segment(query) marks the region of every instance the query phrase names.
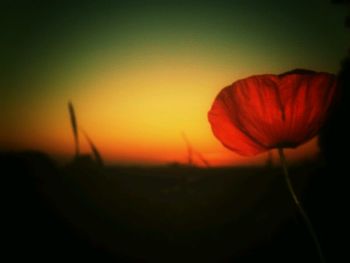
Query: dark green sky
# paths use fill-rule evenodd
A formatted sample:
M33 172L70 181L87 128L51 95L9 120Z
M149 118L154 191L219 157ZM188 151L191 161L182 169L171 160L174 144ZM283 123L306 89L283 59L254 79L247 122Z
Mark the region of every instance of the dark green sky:
M14 1L3 2L1 18L2 34L2 41L1 53L6 69L17 77L24 71L40 72L57 66L57 60L62 60L69 70L76 65L68 65L83 60L85 56L100 56L99 52L112 48L124 54L133 46L141 46L147 43L160 46L160 48L174 48L176 53L176 47L198 42L211 49L224 49L228 52L233 43L259 47L262 52L270 52L272 57L275 54L295 54L295 56L314 56L316 60L334 62L333 57L343 55L347 41L343 23L346 11L343 7L331 5L330 0L264 1L246 1L242 0L230 1L100 1Z

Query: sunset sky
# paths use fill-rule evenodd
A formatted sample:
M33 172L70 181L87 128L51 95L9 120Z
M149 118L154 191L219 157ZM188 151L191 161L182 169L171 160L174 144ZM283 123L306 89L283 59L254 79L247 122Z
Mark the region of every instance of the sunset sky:
M195 150L199 152L213 165L263 163L267 157L266 153L253 158L241 157L224 148L212 134L206 114L219 90L237 80L254 74L273 73L277 74L296 68L304 68L335 73L339 70L341 59L346 55L350 37L344 26L346 11L342 6L332 5L330 0L294 1L237 1L142 1L66 1L41 1L10 1L2 7L0 52L2 60L0 86L0 149L11 150L35 149L47 152L53 156L73 157L74 153L74 144L66 102L71 100L75 107L79 124L90 136L108 163L133 164L161 164L173 162L185 163L187 159L186 145L181 134L185 133ZM307 158L315 154L317 148L315 140L302 148L289 152L296 157ZM86 143L81 137L82 152L90 151Z

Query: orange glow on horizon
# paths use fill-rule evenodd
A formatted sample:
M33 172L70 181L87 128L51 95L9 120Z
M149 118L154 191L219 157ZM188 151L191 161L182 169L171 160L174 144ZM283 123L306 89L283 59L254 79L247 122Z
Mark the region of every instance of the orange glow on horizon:
M195 151L199 152L212 166L225 165L239 165L262 164L268 159L266 153L250 158L238 156L222 146L212 133L207 117L207 113L215 97L221 88L250 73L242 71L232 74L232 68L213 61L206 61L199 58L191 59L171 57L165 60L159 59L136 61L123 66L112 65L106 69L95 70L94 74L77 76L67 81L42 84L51 86L55 93L47 94L48 98L39 102L25 98L30 110L22 107L17 109L18 116L22 116L21 122L14 122L18 119L9 117L9 135L0 136L0 143L13 149L38 149L54 155L74 156L74 142L67 109L67 101L72 99L76 112L79 126L87 132L100 151L106 163L135 164L149 164L188 163L186 144L181 134L185 133ZM306 158L317 153L317 144L314 140L299 149L290 151L291 158ZM85 153L90 151L84 138L80 135L81 149ZM203 165L198 158L194 157L196 164Z
M168 146L164 147L162 144L153 145L149 142L145 142L136 147L130 142L126 142L116 145L112 143L108 139L104 140L93 140L101 152L103 158L107 164L138 165L158 165L175 163L184 164L188 164L188 158L187 149L185 143L179 134L176 146L174 142L172 147ZM196 145L192 145L195 151L199 152L212 166L250 165L264 165L268 159L268 153L264 153L253 157L242 157L228 150L218 142L214 142L211 148L203 148ZM73 138L67 133L68 137L60 143L47 143L44 138L37 138L31 141L27 138L23 138L23 141L18 141L17 144L11 144L11 148L15 150L31 149L37 149L49 153L55 157L63 157L67 160L74 158L74 149ZM316 157L319 152L317 138L315 138L305 144L295 149L286 149L286 154L290 162L312 159ZM81 154L92 154L84 138L80 137ZM193 164L197 166L205 166L203 162L194 153L193 158ZM273 164L279 164L279 158L276 150L272 150L272 154ZM55 141L61 140L58 137ZM31 145L36 145L36 148ZM51 140L53 138L46 138Z

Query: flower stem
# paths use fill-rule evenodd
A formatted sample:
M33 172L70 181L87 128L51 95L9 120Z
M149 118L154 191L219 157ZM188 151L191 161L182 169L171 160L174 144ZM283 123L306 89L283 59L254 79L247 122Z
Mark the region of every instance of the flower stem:
M326 262L318 239L316 233L310 220L307 214L299 200L293 188L292 183L290 179L288 170L287 163L283 150L283 148L278 148L278 150L281 162L283 169L285 180L292 198L298 209L308 229L308 230L312 237L318 252L319 257L321 262L324 263Z

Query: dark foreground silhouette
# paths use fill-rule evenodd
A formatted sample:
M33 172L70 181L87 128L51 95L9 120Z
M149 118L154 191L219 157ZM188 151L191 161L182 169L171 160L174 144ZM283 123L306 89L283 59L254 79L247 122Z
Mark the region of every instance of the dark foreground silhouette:
M269 262L319 262L313 242L294 206L283 180L280 167L198 168L174 165L161 167L99 167L86 155L61 168L45 154L37 152L1 153L2 182L5 204L2 210L5 250L12 260L34 260L38 262L66 261L121 262L255 262L265 260ZM340 219L345 208L340 206L345 202L340 196L339 188L342 183L332 172L331 166L320 160L291 167L291 175L297 191L314 224L328 262L342 262L345 254L341 247L341 235L347 224Z

